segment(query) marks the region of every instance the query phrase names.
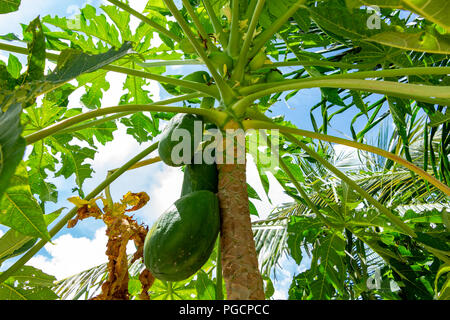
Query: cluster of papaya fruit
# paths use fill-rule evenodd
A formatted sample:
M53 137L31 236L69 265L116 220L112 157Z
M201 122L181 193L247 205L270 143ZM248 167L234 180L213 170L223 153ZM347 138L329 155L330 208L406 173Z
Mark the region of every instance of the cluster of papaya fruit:
M170 121L161 135L158 150L161 160L167 165L177 167L185 165L181 196L177 201L158 218L146 236L144 247L144 263L156 278L167 281L180 281L188 278L197 272L209 258L214 248L220 227L220 214L217 194L218 174L216 164L208 164L204 163L194 164L193 157L201 141L196 141L194 134L195 121L202 121L198 116L187 114L177 114ZM172 155L174 148L179 142L171 140L173 133L182 128L190 133L190 161L182 162L174 161ZM186 159L182 154L180 159ZM201 122L203 128L205 123Z
M276 82L284 80L284 77L281 71L275 68L266 68L271 63L264 50L260 50L248 63L246 71L244 75L244 85L250 85L254 84ZM217 50L208 51L208 58L219 73L224 77L229 76L234 66L234 61L226 52L215 49ZM197 82L208 84L212 82L211 76L205 71L198 71L184 77L183 80L187 80ZM189 40L185 38L180 42L180 48L184 53L191 54L196 52ZM186 93L189 93L193 90L182 90ZM201 45L201 40L197 40Z

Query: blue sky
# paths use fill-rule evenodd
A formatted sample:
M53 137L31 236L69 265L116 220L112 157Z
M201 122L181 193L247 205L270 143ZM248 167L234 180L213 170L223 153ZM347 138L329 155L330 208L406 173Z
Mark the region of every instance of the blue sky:
M62 278L106 261L105 250L106 240L103 223L92 219L81 222L73 229L63 229L54 239L54 244L48 244L28 263L58 277ZM152 166L141 168L125 174L112 185L112 196L118 201L127 191L147 191L151 198L150 203L134 215L138 220L149 225L179 196L182 174L179 169L166 167L160 163ZM27 23L38 16L52 15L69 16L76 14L78 9L83 7L86 1L78 0L42 0L38 2L31 0L22 0L22 5L18 12L2 16L0 22L0 35L11 32L21 35L20 23ZM99 146L99 152L92 163L95 171L92 179L88 179L84 185L84 190L89 191L105 178L108 170L118 167L145 147L135 142L132 137L125 134L125 128L121 127L115 134L115 141L105 146ZM308 108L320 101L320 89L309 89L302 92L287 102L281 101L273 107L273 115L284 115L300 128L312 130ZM276 298L287 298L287 291L293 274L302 271L306 265L298 266L291 259L284 257L281 261L282 268L278 272L278 278L275 282ZM45 211L50 212L62 206L68 208L73 207L66 199L73 195L71 189L75 185L73 177L66 179L56 178L52 180L58 187L60 201L56 204L49 204ZM264 201L255 201L260 214L260 218L265 217L273 207L269 205L257 176L256 169L250 162L248 172L248 181L256 190ZM123 93L122 86L124 75L109 74L108 78L112 88L104 95L103 104L107 106L116 105ZM357 113L353 110L341 115L331 122L329 134L349 137L349 120ZM270 197L274 205L290 201L276 181L271 179ZM157 84L153 83L148 87L153 95L152 100L164 99L167 95ZM79 99L84 91L79 89L70 98L70 107L76 107L80 105ZM193 67L171 68L168 73L188 74ZM129 1L135 9L141 10L144 1ZM103 2L99 0L91 0L86 2L97 7ZM8 53L0 50L0 59L7 60ZM364 120L359 120L355 126L357 130L361 128ZM13 261L7 261L0 269L5 270ZM320 126L320 108L315 113ZM8 229L0 226L0 234ZM25 66L26 60L24 55L21 59Z

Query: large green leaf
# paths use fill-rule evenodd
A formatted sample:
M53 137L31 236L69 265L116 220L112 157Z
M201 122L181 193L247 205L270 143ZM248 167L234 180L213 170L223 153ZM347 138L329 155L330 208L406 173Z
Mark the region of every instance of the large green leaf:
M0 14L3 14L13 12L18 10L21 3L21 0L0 0Z
M39 16L29 24L26 30L24 37L26 38L31 37L31 38L28 42L28 67L25 76L25 82L36 80L41 80L44 76L45 67L46 49L45 35L44 34Z
M197 291L197 299L202 300L215 300L216 294L216 288L215 284L202 269L197 272L197 278L195 282L195 286Z
M317 275L317 279L313 279L311 286L312 298L322 300L331 298L333 294L329 290L330 284L342 293L344 291L345 265L344 267L345 243L339 233L332 233L321 239L320 242L313 251L312 269L311 267L312 274Z
M150 296L152 300L193 300L196 294L195 282L191 281L193 279L189 278L189 279L179 282L175 282L156 280L150 290Z
M59 297L53 292L51 288L53 285L56 278L43 272L40 270L30 266L24 266L13 275L4 282L0 284L0 300L54 300Z
M67 82L81 75L81 74L95 71L123 57L131 52L132 44L129 42L125 42L118 50L111 49L107 52L95 55L87 54L74 49L68 49L63 51L60 55L57 62L57 67L51 74L46 77L46 81L47 81L53 84L59 84Z
M403 9L411 11L445 28L447 32L450 32L450 3L446 0L346 0L347 5L350 7L358 7L364 5L374 5L379 7Z
M38 239L30 236L25 235L10 228L0 239L0 264L4 261L11 258L23 253L33 246ZM61 212L64 208L62 208L44 216L44 219L47 226L55 220L59 216Z
M24 162L21 162L11 178L9 187L6 190L0 200L0 223L9 227L25 235L46 239L50 238L41 208L36 200L31 193L30 186L28 180L28 173Z
M407 32L385 31L366 38L367 41L371 41L405 50L410 50L441 54L450 54L450 35L441 35L437 33L433 34L425 31L413 32Z
M22 111L21 104L15 104L11 106L4 113L0 108L0 182L0 199L8 186L12 175L13 175L16 168L20 162L25 152L25 140L21 137L22 129L20 122L20 115Z
M73 140L73 136L69 134L63 134L50 138L50 144L54 153L60 153L62 166L59 171L54 174L57 176L62 176L67 179L74 174L76 183L81 196L83 197L82 186L85 179L90 178L93 171L91 165L85 161L88 160L93 160L95 156L96 150L88 147L82 147L78 145L68 143Z
M287 227L288 235L287 243L291 257L300 265L303 258L301 249L305 245L305 241L309 243L313 243L317 237L323 230L323 223L317 218L301 216L292 216Z

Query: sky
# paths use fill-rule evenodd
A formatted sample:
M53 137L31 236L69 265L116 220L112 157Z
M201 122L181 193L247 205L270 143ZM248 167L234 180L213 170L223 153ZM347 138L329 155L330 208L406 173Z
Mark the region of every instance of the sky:
M49 244L27 263L53 275L59 280L107 261L105 253L106 240L103 222L90 219L81 222L73 229L65 228L54 237L53 244ZM146 206L135 213L136 219L150 226L162 212L170 206L179 196L181 189L182 173L180 169L166 166L160 163L127 172L111 185L112 197L117 200L129 191L136 192L145 191L150 195L150 201ZM23 0L18 12L0 16L0 34L15 33L21 35L20 23L27 23L39 15L42 17L48 14L73 17L86 2L96 7L108 1L94 0L89 1L79 0L40 0L38 6L36 0ZM105 146L99 145L96 157L91 162L95 172L93 178L85 180L84 191L90 191L105 178L108 170L119 167L129 159L145 148L147 145L140 145L130 136L126 134L124 126L119 125L119 129L114 133L114 140ZM309 107L319 101L321 92L317 89L308 89L303 91L288 102L278 102L273 109L273 115L285 114L287 119L304 129L312 129L309 117ZM262 199L253 201L260 215L252 219L264 219L277 205L293 201L285 193L274 177L269 174L270 188L269 195L272 205L268 201L258 177L257 168L249 157L247 179ZM283 256L280 261L281 268L277 270L277 278L274 282L275 288L274 299L286 299L293 275L305 270L307 261L302 262L300 266L287 256ZM63 216L72 206L66 199L73 195L71 189L75 185L74 178L55 178L51 181L58 187L60 201L56 204L47 205L46 211L51 212L61 207L66 207L62 214ZM117 104L121 95L125 93L122 88L125 75L109 73L107 78L111 86L102 99L102 106L113 106ZM348 136L348 124L332 121L330 133L339 136ZM167 95L154 81L148 87L154 101L164 99ZM85 91L82 87L70 96L69 107L80 107L80 98ZM190 68L168 68L168 74L183 74L191 72ZM140 12L147 1L131 0L130 5ZM0 60L7 61L8 53L0 50ZM4 262L0 270L8 268L15 260ZM0 226L0 236L8 229ZM348 153L352 151L342 147L338 150ZM133 252L134 246L130 243L128 254ZM26 65L26 56L21 56L22 64ZM136 27L138 22L135 18L131 23ZM307 114L302 113L303 108Z

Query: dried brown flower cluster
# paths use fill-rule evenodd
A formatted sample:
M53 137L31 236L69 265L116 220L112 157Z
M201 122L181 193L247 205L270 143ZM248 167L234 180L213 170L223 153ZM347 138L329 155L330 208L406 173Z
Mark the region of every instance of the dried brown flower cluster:
M67 199L71 202L76 205L78 209L76 217L68 222L68 228L72 228L80 221L90 217L103 220L107 227L106 234L108 238L106 254L108 257L108 277L102 286L102 292L91 300L129 300L130 296L128 290L129 275L128 270L128 259L126 251L127 244L130 240L134 241L137 250L133 256L130 264L143 257L143 250L145 238L148 231L148 227L138 224L132 217L125 213L135 211L143 207L149 201L149 197L145 192L135 193L128 192L119 203L113 203L102 196L89 200L84 200L77 197ZM139 279L142 285L142 290L139 298L142 300L149 300L148 291L153 284L155 279L148 269L144 269L140 274ZM103 203L103 209L100 209L96 203L100 199Z

